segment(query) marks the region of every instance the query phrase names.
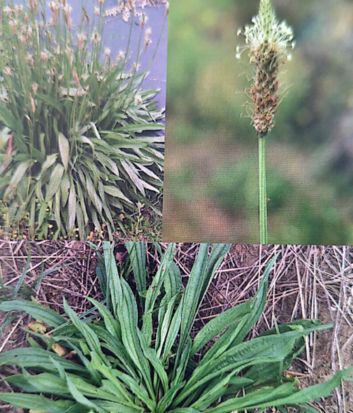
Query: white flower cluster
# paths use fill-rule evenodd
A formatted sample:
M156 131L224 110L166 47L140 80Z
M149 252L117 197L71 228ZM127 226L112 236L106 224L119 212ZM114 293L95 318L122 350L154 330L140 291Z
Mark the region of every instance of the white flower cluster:
M144 32L144 44L145 48L148 48L152 42L152 31L151 27L145 28L148 21L148 17L144 10L148 6L152 4L150 0L120 0L118 6L105 10L105 17L114 17L120 15L124 22L128 22L132 17L136 17L138 19L141 29L145 29Z
M271 0L260 0L260 8L257 16L253 17L251 25L247 25L244 29L240 29L237 34L240 35L244 35L246 45L237 47L236 57L240 58L242 53L247 49L253 52L265 45L267 45L277 52L278 57L285 57L289 60L291 60L291 55L288 50L295 48L294 34L292 28L285 22L279 22L271 3Z
M114 17L120 15L125 22L129 21L130 17L134 16L139 18L141 25L145 25L147 21L147 17L143 10L147 7L155 4L153 0L120 0L117 6L110 8L105 11L105 17ZM167 11L169 7L169 2L166 0L161 0L160 3L164 5Z

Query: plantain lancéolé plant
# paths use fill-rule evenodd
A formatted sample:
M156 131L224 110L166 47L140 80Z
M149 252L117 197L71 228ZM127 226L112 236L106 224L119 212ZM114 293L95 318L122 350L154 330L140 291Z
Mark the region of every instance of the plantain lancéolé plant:
M250 62L255 68L252 85L249 91L253 104L252 124L258 136L259 156L259 211L260 243L264 244L268 243L267 202L266 177L266 137L274 126L274 120L279 102L279 67L292 57L288 50L295 47L293 29L284 22L279 23L271 0L260 0L258 16L253 17L251 25L247 25L243 30L239 30L238 34L244 36L246 45L237 47L237 59L247 49Z
M35 0L20 5L10 0L0 0L0 197L7 207L7 225L32 239L60 238L78 236L84 240L91 231L103 232L111 236L117 228L126 232L125 218L132 220L142 207L159 213L163 166L164 138L163 111L158 109L155 99L158 90L144 90L141 85L146 74L138 72L139 62L144 46L132 52L137 61L132 64L130 47L116 57L103 44L105 2L98 0L94 10L82 9L80 24L73 24L72 8L66 0L45 1ZM131 25L135 24L135 17L131 17ZM143 44L143 29L140 43Z
M264 311L268 280L275 259L267 265L256 297L223 313L210 321L194 336L191 332L198 310L211 281L229 248L227 245L214 245L211 250L207 244L201 244L185 288L178 267L174 261L174 245L170 244L162 256L156 273L150 278L146 269L146 245L137 243L126 244L131 261L118 272L111 245L106 242L101 265L98 272L105 298L103 302L91 301L95 309L81 317L65 302L65 317L34 302L8 301L0 304L0 310L5 312L20 311L26 312L34 319L28 330L31 347L11 350L0 355L0 366L18 366L21 373L5 377L8 384L21 391L0 393L0 400L18 407L51 413L165 413L213 413L248 412L269 407L279 407L283 413L288 406L297 407L298 411L313 412L318 411L308 404L311 400L327 396L345 379L351 377L351 371L339 371L329 382L302 389L299 382L286 372L305 346L305 339L310 333L331 327L316 321L304 320L282 325L248 341L248 334Z

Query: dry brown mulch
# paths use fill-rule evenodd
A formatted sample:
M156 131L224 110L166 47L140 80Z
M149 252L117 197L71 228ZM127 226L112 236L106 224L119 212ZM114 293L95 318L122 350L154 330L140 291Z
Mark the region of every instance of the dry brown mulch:
M335 371L353 364L352 348L353 344L353 247L278 246L234 245L230 253L217 274L201 308L196 325L198 329L215 315L253 296L256 292L260 277L267 262L274 254L278 254L278 258L271 281L266 310L252 333L252 337L275 324L301 318L311 318L335 323L334 330L310 337L306 350L291 373L297 375L303 384L321 382ZM96 254L87 243L72 241L25 243L4 241L0 243L0 274L3 286L0 291L0 299L12 294L14 287L24 280L18 293L25 298L32 297L62 313L62 300L64 296L79 313L90 308L86 296L101 298L99 284L95 274ZM353 413L353 386L347 383L329 399L320 402L316 405L325 413ZM24 344L25 337L20 327L25 325L28 321L24 316L14 319L5 329L0 338L0 351ZM198 248L198 244L178 244L176 260L184 276L188 275ZM151 272L159 260L150 249L148 259ZM115 251L118 263L124 260L125 252L123 246L118 246ZM0 406L0 412L14 412L14 410L5 410L5 406Z

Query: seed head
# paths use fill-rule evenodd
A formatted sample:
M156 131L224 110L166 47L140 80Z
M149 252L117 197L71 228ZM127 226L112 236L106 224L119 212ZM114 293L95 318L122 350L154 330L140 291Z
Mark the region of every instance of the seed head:
M3 74L10 77L13 75L12 69L8 66L5 66L3 70Z
M29 0L29 6L32 12L35 12L37 10L38 4L37 0Z
M72 75L73 75L73 79L77 87L81 86L80 85L80 80L78 74L76 70L73 70Z
M33 67L34 65L34 59L32 54L28 52L27 53L26 58L26 62L27 62L29 66Z
M84 48L87 40L87 35L84 33L78 33L77 35L78 43L78 47L81 51Z
M112 53L110 48L106 47L104 50L104 55L106 63L110 64L111 62L111 53Z
M59 81L61 80L61 75L59 76L57 76L57 70L55 68L51 68L47 70L46 73L50 79L51 80L55 79L54 78L58 77ZM62 78L63 80L63 77Z
M43 51L41 51L40 56L41 61L43 62L47 62L49 59L49 53L45 50Z
M59 3L56 1L52 1L49 3L49 7L51 12L51 19L52 25L55 25L59 17L60 9L60 3Z
M72 66L74 58L74 53L72 48L68 46L65 49L65 53L68 60L68 64L69 62L70 66Z
M61 5L56 1L50 1L49 6L50 9L52 13L58 13L60 9Z
M151 34L152 36L152 31L151 27L149 27L145 30L144 35L144 45L146 49L147 47L151 45L152 41Z
M65 22L69 29L73 28L72 27L72 7L69 5L67 4L63 7L64 17Z
M143 102L143 100L140 94L136 94L138 95L135 95L134 102L136 106L140 106Z
M104 14L106 18L107 17L114 17L121 13L121 9L122 11L121 3L119 7L115 7L107 9Z
M144 28L146 24L148 21L148 16L144 13L143 12L139 14L139 19L140 27L143 28Z
M122 12L122 17L123 21L128 22L130 18L131 13L130 12L126 7Z
M28 39L27 38L22 32L18 37L19 42L24 45L26 44Z
M245 45L237 48L236 58L240 58L242 53L246 50L248 50L250 62L255 65L256 69L255 74L250 92L254 105L253 120L253 124L259 136L266 136L274 125L274 118L278 107L279 99L278 93L279 87L278 75L280 66L292 57L288 50L294 47L294 37L292 29L284 22L280 23L277 19L276 15L270 0L260 0L260 6L258 15L253 17L251 25L246 26L244 30L239 30L237 35L243 35L245 39Z
M94 32L91 37L91 42L95 45L96 45L101 42L101 37L99 33L98 32Z
M170 5L169 1L166 1L165 4L166 13L168 16L169 13Z
M26 32L26 36L29 38L27 39L31 39L33 35L33 28L30 26L28 26Z
M22 13L24 11L24 7L21 3L21 5L15 5L15 13L18 18Z
M17 22L16 20L12 20L12 18L9 22L9 24L12 34L14 34L14 36L17 32Z
M125 51L121 50L120 50L117 55L116 60L119 62L125 59L126 58L126 54Z
M3 10L4 14L7 16L9 16L13 14L14 13L14 9L10 8L12 7L6 6L5 6Z

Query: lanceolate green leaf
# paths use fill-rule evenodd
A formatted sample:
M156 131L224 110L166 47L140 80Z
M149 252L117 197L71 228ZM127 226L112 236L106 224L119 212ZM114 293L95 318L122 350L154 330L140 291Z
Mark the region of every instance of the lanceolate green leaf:
M66 394L68 391L67 386L64 379L61 378L54 374L48 373L42 373L37 375L25 374L20 374L7 377L6 380L8 383L17 387L28 393L47 393L61 395Z
M190 379L175 402L180 402L195 391L202 385L217 377L221 377L223 373L227 373L235 370L239 373L244 369L256 364L272 363L280 361L287 357L293 349L297 339L303 335L300 333L286 333L282 335L272 336L264 338L257 338L250 341L242 343L227 351L219 357L206 362L201 363L194 371Z
M137 288L141 297L145 294L147 285L147 281L146 258L146 243L127 242L126 247L129 253L130 260L132 267Z
M292 384L285 384L276 388L265 388L249 394L247 396L231 399L214 408L208 410L209 413L225 413L236 410L241 411L248 409L287 406L296 406L309 401L313 401L323 397L329 396L334 389L339 386L343 379L352 379L352 371L345 370L338 373L330 380L326 383L312 386L302 390L300 390Z
M100 343L98 338L92 329L84 321L80 320L76 313L75 313L67 303L64 299L64 308L66 313L69 317L74 326L78 329L84 338L87 345L90 350L97 353L97 354L101 354L101 350Z
M100 397L106 400L114 401L116 398L116 394L111 394L102 388L98 388L80 377L69 373L65 374L65 372L63 377L59 377L55 374L51 373L44 373L33 375L27 373L10 376L5 380L9 383L19 388L28 393L38 393L51 394L59 396L65 395L66 397L70 396L71 391L68 384L68 380L70 382L71 388L74 388L84 396L94 398Z
M0 366L8 365L12 365L17 366L23 368L37 368L39 367L47 371L56 371L55 366L51 363L51 359L53 359L59 363L65 370L84 373L86 372L85 368L79 364L73 362L64 358L57 356L54 352L49 352L45 350L37 348L19 348L21 349L10 350L1 354L0 355Z
M12 301L8 301L0 303L0 311L5 312L17 311L18 312L24 312L28 314L36 320L44 322L47 325L51 327L57 327L66 322L66 320L56 312L41 305L37 303L21 300L16 300Z
M212 383L210 387L205 388L204 392L200 396L196 402L191 406L199 411L203 411L215 402L222 396L224 395L224 388L227 387L231 379L237 372L232 372L224 378L216 381Z
M196 336L193 343L193 349L192 347L193 354L197 353L200 350L212 339L230 328L235 328L236 323L238 322L246 315L250 312L252 301L249 300L248 302L239 305L226 311L210 321L202 328Z
M57 164L52 171L47 187L46 196L45 198L47 202L50 201L57 191L59 190L61 182L62 177L64 172L64 168L61 164Z
M181 305L182 306L181 323L179 354L189 334L198 309L209 285L222 260L228 251L230 246L224 245L216 245L214 246L209 259L208 258L208 250L209 246L206 244L201 244L198 254L192 269Z
M241 342L259 319L265 307L269 276L274 264L276 257L273 257L267 265L261 281L258 293L253 301L249 302L250 306L249 312L245 313L243 317L239 321L236 326L228 328L228 329L225 333L205 355L204 360L209 360L221 354L228 349L231 345L235 345Z
M66 376L66 380L67 386L72 396L80 405L88 407L90 409L94 409L98 413L102 413L106 412L98 406L93 402L84 396L77 388L69 376Z
M248 394L242 397L233 398L226 401L213 408L208 409L207 412L217 413L226 412L232 411L233 408L240 412L242 412L258 404L266 402L270 403L271 400L285 396L292 393L296 391L296 387L294 383L288 383L275 387L270 387L270 386L255 390L255 391L248 392Z
M32 162L30 161L24 161L19 164L12 177L9 185L13 188L17 187L17 186L25 175L29 167L31 166Z
M42 396L36 395L32 395L17 393L0 393L0 400L6 403L9 403L16 407L29 409L39 411L44 411L50 413L87 413L87 411L84 407L73 401L65 400L54 401Z
M138 328L137 311L137 306L131 290L128 286L127 283L122 280L123 290L123 300L119 308L119 319L122 329L122 340L129 355L137 368L145 383L145 384L152 396L152 385L150 373L150 367L147 359L143 354L143 350L140 339L140 332Z
M312 401L324 397L329 397L333 390L341 384L343 380L353 380L353 369L346 369L335 374L328 382L308 387L293 394L271 402L271 407L281 406L286 405L295 405L304 403ZM257 407L266 407L265 403Z
M106 330L114 337L121 338L121 327L119 322L117 318L116 320L107 308L106 307L106 306L96 300L92 299L93 298L88 298L91 303L96 307L102 317L103 318Z
M76 194L75 185L72 179L70 179L68 190L68 232L70 233L74 230L76 219L77 219L76 214L77 203L76 200Z
M69 165L70 155L70 145L68 139L62 133L58 133L58 140L59 150L62 162L64 166L65 170L67 170Z
M113 310L114 315L118 318L118 303L123 301L123 296L121 284L119 280L119 276L114 257L113 245L108 242L104 242L103 246L104 252L105 275L106 277L106 295L108 302Z
M162 286L166 278L174 258L175 250L175 244L169 244L167 249L162 258L161 263L154 278L153 279L151 284L147 291L146 296L145 305L145 309L143 317L143 325L142 330L149 345L152 339L153 326L152 321L153 313L155 309L156 300L160 294Z

